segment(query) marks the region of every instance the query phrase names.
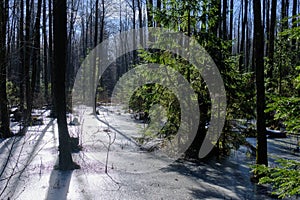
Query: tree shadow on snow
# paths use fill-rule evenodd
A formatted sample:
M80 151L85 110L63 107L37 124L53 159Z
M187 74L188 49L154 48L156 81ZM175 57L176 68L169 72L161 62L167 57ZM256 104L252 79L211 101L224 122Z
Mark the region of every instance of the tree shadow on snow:
M190 188L191 195L196 199L211 198L216 198L227 199L225 198L250 199L254 198L259 194L256 194L255 188L254 184L250 182L249 168L244 165L235 164L230 162L225 159L213 159L209 160L200 162L192 162L185 160L178 160L162 170L164 172L176 172L190 178L196 182L199 183L198 188ZM226 193L230 191L232 194L230 195Z
M49 184L48 192L46 198L48 200L66 200L69 189L71 179L73 171L71 170L69 171L53 170L50 177Z

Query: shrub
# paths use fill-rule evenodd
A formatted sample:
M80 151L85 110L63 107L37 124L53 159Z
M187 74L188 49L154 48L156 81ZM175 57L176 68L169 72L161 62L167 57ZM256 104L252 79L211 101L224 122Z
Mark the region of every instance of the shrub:
M292 160L280 159L276 161L279 165L272 167L267 167L263 165L259 165L255 166L252 167L255 174L256 174L260 177L259 184L271 184L273 190L272 194L278 195L279 198L283 198L300 195L300 162Z

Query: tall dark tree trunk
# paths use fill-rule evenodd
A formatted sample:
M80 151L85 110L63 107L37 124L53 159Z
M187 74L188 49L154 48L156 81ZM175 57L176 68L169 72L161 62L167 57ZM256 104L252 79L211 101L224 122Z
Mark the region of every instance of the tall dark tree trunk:
M263 19L262 23L264 26L266 23L265 24L266 20L266 0L262 0L262 6L263 4L262 10L263 14L262 12L262 21Z
M25 55L24 60L25 68L24 72L25 78L25 85L26 103L25 122L26 126L31 120L32 100L33 100L31 86L30 75L30 71L32 51L32 35L31 31L32 7L32 3L30 0L26 0L26 9L25 28Z
M54 20L54 69L56 78L55 79L54 86L56 105L57 118L59 137L59 169L64 170L70 170L75 169L75 165L73 162L71 154L71 147L70 138L67 125L66 112L66 80L65 76L66 72L67 52L67 13L66 0L54 0L53 14Z
M162 0L157 0L157 10L160 11L162 10ZM160 27L161 25L158 19L156 22L156 27ZM165 9L165 8L164 7L164 9Z
M153 27L153 11L152 13L153 9L153 0L146 0L147 12L148 27Z
M288 26L288 21L286 20L287 14L288 16L287 9L287 5L288 7L287 2L286 0L282 0L281 9L281 20L282 20L284 21L282 25L281 30L283 30L287 28Z
M213 6L213 8L211 8L211 12L212 12L214 13L208 16L210 16L214 18L217 16L218 16L218 19L213 26L209 26L211 32L212 32L217 38L220 31L221 23L218 21L220 20L222 16L221 15L221 1L213 0L212 4Z
M242 36L241 41L240 54L239 66L240 72L243 72L246 67L248 66L245 66L245 53L246 55L245 48L245 44L246 32L246 28L248 21L248 0L244 0L244 13L242 25Z
M237 48L236 53L239 54L240 52L240 42L241 38L240 35L240 31L242 16L243 10L244 9L240 8L240 13L238 18L238 22L237 35Z
M264 114L265 108L265 89L264 82L265 84L264 77L264 31L262 23L261 4L260 0L254 0L253 4L254 22L255 44L255 59L256 77L257 99L256 103L257 105L256 109L257 111L257 141L256 164L263 164L267 166L268 164L267 148L266 131L265 112Z
M273 74L274 66L274 60L275 42L275 35L276 19L277 1L278 0L272 0L271 11L270 29L269 34L269 49L268 47L269 55L269 66L270 66L267 74L271 81L271 85L268 87L272 87Z
M100 28L99 43L102 43L104 41L105 27L105 21L106 11L105 4L105 0L102 0L101 2L102 8L102 12L100 24ZM103 84L103 80L101 77L100 82L100 86L101 86L105 85ZM95 95L95 103L97 100L96 98L97 98Z
M132 0L132 19L133 29L137 28L136 27L136 14L135 16L136 12L135 0Z
M132 0L132 14L133 18L132 16L133 34L132 36L133 46L135 50L137 45L136 42L136 30L135 32L136 26L136 3L135 5L136 1L135 3L136 0ZM132 58L132 64L134 65L137 61L137 53L138 52L134 51L132 53L133 60ZM157 0L159 1L161 0Z
M251 66L251 44L253 44L251 32L252 29L253 31L252 24L248 22L247 21L246 30L246 41L245 58L245 66L247 66L246 70L249 72L253 72L251 68L252 67L248 67ZM248 17L250 19L252 19L251 12L251 5L250 3L252 2L249 2L248 9L248 14L249 12Z
M72 44L73 40L72 35L74 28L74 18L77 17L73 15L75 15L74 1L73 1L69 4L71 4L71 8L68 9L71 10L70 14L68 35L67 56L67 67L66 71L67 75L66 80L67 100L68 98L67 104L69 104L70 93L72 81L73 62L72 57Z
M297 8L298 0L293 0L293 4L292 13L293 17L292 22L292 27L295 28L297 27L297 21L296 17L297 13ZM296 39L293 39L292 42L292 50L295 51L296 49ZM297 59L296 57L295 59Z
M185 153L185 157L188 158L199 159L199 153L207 132L206 127L205 129L206 123L209 119L208 112L209 105L206 103L202 103L204 102L203 99L198 99L198 101L200 109L200 114L199 127L196 135L192 143Z
M227 0L223 0L223 11L222 15L223 25L222 31L223 35L222 38L225 40L227 40L227 24L228 26L227 21L227 14L228 4Z
M207 14L207 9L209 9L205 6L203 6L203 11L202 15L200 19L201 21L201 32L206 32L207 30L207 16L206 12Z
M105 28L104 30L105 24L105 17L106 13L105 6L105 2L106 1L102 0L102 13L100 27L101 25L100 30L100 36L99 41L101 44L104 40L104 34L105 30L104 32Z
M24 0L20 0L20 11L19 32L20 54L19 59L20 57L19 70L20 74L19 75L19 84L20 92L19 96L20 100L20 110L22 114L24 110L25 95L24 80L24 71L25 67L24 62L24 53L25 55L24 48L24 26Z
M44 69L44 89L45 87L44 93L44 97L48 105L49 92L48 88L49 86L48 67L48 55L47 34L47 26L46 28L47 22L47 17L46 12L47 14L46 5L46 0L43 0L43 30L44 48L43 46L44 53L43 57Z
M41 69L40 62L40 38L40 30L41 14L42 0L38 0L38 4L36 18L34 29L34 44L33 57L31 81L31 86L32 96L35 97L35 94L40 91L40 67Z
M244 69L248 72L252 70L250 68L249 70L250 60L251 44L251 40L249 31L252 30L248 27L250 26L248 24L246 27L246 37L245 42L246 40L245 45L245 66L246 66L248 67Z
M266 39L267 39L271 38L269 37L270 33L270 0L266 0L266 23L265 25L266 29L265 27L266 35ZM269 53L269 45L266 45L266 55L270 54Z
M289 1L287 0L282 0L281 11L281 18L282 22L281 31L285 31L283 30L288 29L289 22L288 19L288 15ZM281 95L282 91L282 85L284 71L283 69L283 65L281 61L280 60L278 69L279 71L279 78L278 85L279 95ZM288 43L284 43L282 48L287 48ZM287 40L288 39L287 36L283 36L283 40Z
M96 114L96 93L95 95L97 85L96 82L97 63L97 55L98 57L97 49L96 49L95 56L92 62L93 69L91 71L92 75L91 73L92 80L91 84L92 88L91 87L92 100L91 104L93 108L93 114ZM94 39L93 48L96 48L96 47L98 43L98 35L99 27L98 29L99 15L99 0L96 0L95 11L95 22Z
M51 117L56 117L56 108L55 91L54 86L55 82L55 78L54 65L53 46L53 0L48 0L49 26L49 52L48 50L49 56L49 68L51 72L51 77L50 75L51 81L51 99L52 103L51 110Z
M69 22L68 42L67 61L67 77L66 81L67 95L67 105L68 111L72 110L71 104L72 100L72 88L74 83L75 75L75 68L77 60L76 59L75 60L73 47L75 38L75 23L76 23L79 6L79 1L73 1L69 3L71 7L68 9L71 10Z
M8 13L8 0L5 0L0 2L0 108L1 116L0 133L0 137L7 138L11 136L12 136L12 134L10 130L10 124L8 107L8 103L6 85L7 72L6 45L6 33L7 29Z
M234 1L232 0L230 2L230 25L229 36L229 40L233 40L233 32L234 34L233 25L233 15L234 9L233 11L234 7ZM233 53L233 50L232 51Z
M143 17L142 8L142 4L141 0L138 0L138 8L139 16L138 14L139 20L139 27L140 29L143 28ZM144 41L143 37L143 33L144 32L140 31L140 43L143 44L143 39Z

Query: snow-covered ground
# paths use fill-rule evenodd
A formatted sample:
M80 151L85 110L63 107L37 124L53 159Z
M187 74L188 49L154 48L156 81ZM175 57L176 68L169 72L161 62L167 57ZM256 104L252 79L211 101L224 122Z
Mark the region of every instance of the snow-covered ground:
M300 152L295 150L298 146L299 139L297 137L289 135L287 138L269 138L267 139L268 149L268 153L269 165L272 166L276 165L276 161L280 158L293 160L300 161ZM256 147L256 138L247 138L247 142L249 142L252 146Z
M246 157L242 152L238 151L229 159L212 160L196 164L191 162L178 161L174 162L160 155L142 151L132 138L137 136L143 131L144 125L131 119L130 113L125 113L120 107L105 107L108 109L100 109L98 116L102 122L92 115L90 108L79 110L77 118L81 125L77 126L70 126L70 136L79 137L83 150L73 154L73 159L81 166L80 170L62 172L54 169L58 156L58 137L56 121L45 116L50 113L45 113L43 118L46 125L31 127L25 136L8 139L0 142L0 155L2 176L0 178L0 199L38 200L42 199L57 200L72 199L76 200L89 199L101 200L120 199L173 199L268 199L263 195L259 195L258 188L250 182L248 165L254 160ZM108 148L111 150L108 155L107 174L105 171ZM74 116L70 116L68 120L74 120Z

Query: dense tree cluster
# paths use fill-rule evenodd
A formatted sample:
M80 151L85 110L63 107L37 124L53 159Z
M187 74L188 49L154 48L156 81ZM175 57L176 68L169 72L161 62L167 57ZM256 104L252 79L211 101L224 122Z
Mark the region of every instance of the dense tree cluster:
M10 130L10 108L17 107L25 126L29 126L32 122L31 112L33 108L46 106L52 109L52 115L58 118L60 133L61 151L70 152L68 131L66 124L66 112L71 110L71 93L76 74L82 62L91 51L108 37L116 33L144 27L161 27L175 31L180 31L193 38L206 49L213 59L221 73L226 87L228 103L226 125L219 141L215 145L217 154L227 153L230 148L238 147L239 137L230 132L232 119L257 119L257 164L267 164L267 154L265 129L266 125L275 128L285 125L290 134L299 134L299 104L300 100L299 73L299 17L300 5L297 0L265 0L259 1L237 0L205 0L201 1L195 0L145 0L87 0L57 1L47 0L3 0L0 4L0 130L2 139L13 136ZM143 50L128 53L119 58L106 72L93 91L98 91L97 101L106 100L110 95L115 84L122 75L138 64L153 62L170 66L180 72L190 82L197 94L201 114L197 136L186 153L186 157L197 157L209 121L211 104L206 84L189 63L175 55L159 50ZM137 91L131 101L132 105L140 107L133 109L148 111L152 104L160 103L168 108L168 124L161 134L170 138L178 126L180 109L174 95L160 85L144 85ZM95 77L97 60L94 60L93 69L84 73L91 73L89 82L93 85L99 81ZM68 153L62 157L72 163L71 157ZM142 44L147 39L140 34L139 39ZM63 169L75 167L61 164ZM127 41L122 41L125 49Z

